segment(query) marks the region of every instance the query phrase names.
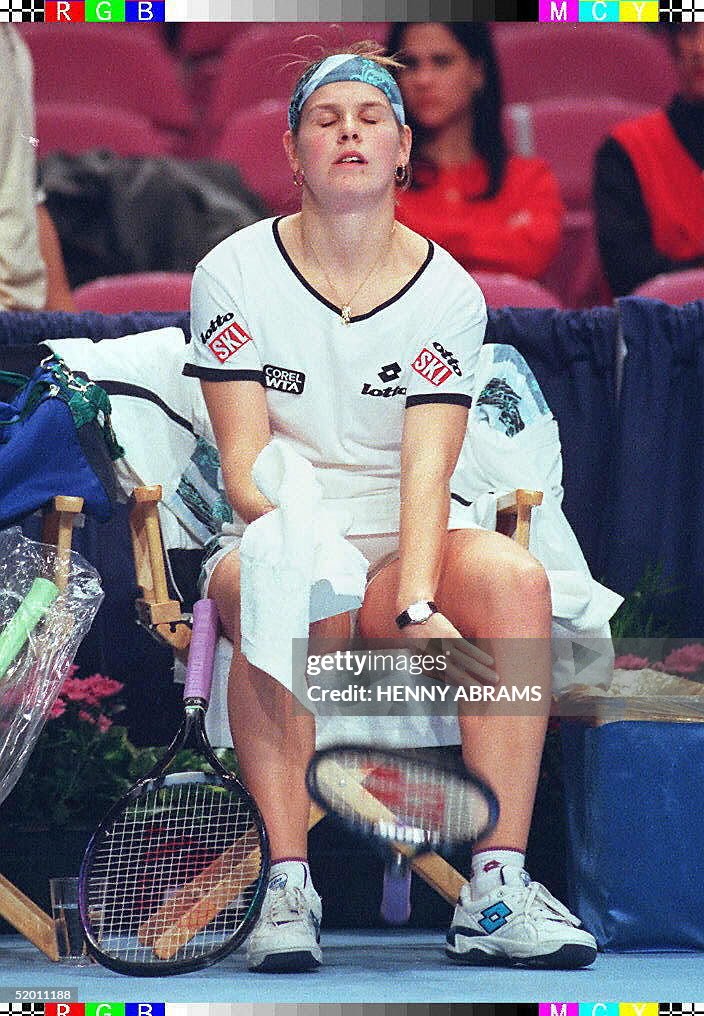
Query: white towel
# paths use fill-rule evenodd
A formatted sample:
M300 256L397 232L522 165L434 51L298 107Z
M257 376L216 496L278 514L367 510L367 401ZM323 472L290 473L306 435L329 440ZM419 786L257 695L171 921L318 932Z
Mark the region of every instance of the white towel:
M339 518L326 508L311 464L279 440L273 439L256 458L252 474L258 488L276 508L247 526L240 545L241 577L241 647L249 662L270 674L290 690L303 690L294 688L293 650L305 648L310 623L360 608L364 596L368 563L365 557L343 537Z

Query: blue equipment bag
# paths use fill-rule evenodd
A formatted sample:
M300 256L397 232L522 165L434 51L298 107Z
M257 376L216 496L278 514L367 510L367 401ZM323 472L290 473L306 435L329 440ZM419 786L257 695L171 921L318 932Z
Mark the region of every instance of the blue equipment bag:
M110 421L110 403L106 391L87 379L74 375L60 358L52 356L45 359L30 376L0 371L0 381L20 388L13 402L0 402L0 527L14 524L41 507L56 495L81 496L84 500L84 511L99 521L106 521L113 513L117 492L112 460L119 458L123 452L116 440Z
M704 722L621 721L592 726L563 719L560 724L568 840L567 874L570 906L605 951L656 951L704 949L704 882L701 862L704 855Z

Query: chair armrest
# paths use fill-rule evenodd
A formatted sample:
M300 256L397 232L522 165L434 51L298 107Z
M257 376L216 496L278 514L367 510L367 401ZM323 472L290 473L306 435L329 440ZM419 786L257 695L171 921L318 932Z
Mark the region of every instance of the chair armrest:
M514 539L521 546L528 549L532 508L538 506L543 502L543 492L519 488L514 491L502 496L497 499L497 530Z
M185 650L190 641L190 627L182 612L181 603L169 597L164 558L164 550L158 514L158 506L163 492L160 485L136 487L131 496L129 520L137 584L142 595L135 600L139 622L152 634L178 651Z
M57 495L43 509L41 539L43 543L56 545L57 551L54 578L56 584L62 591L66 587L69 571L69 556L72 546L73 527L83 524L82 512L84 501L83 497Z

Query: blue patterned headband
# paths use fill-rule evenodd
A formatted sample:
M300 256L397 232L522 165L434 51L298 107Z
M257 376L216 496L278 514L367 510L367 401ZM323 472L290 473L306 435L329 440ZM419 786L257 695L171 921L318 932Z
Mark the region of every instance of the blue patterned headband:
M298 127L303 106L312 93L321 86L342 81L357 81L369 84L381 90L389 101L399 125L405 125L405 113L400 91L396 82L387 69L373 60L354 54L337 54L323 59L314 64L300 79L295 89L289 106L288 119L290 129L295 132Z

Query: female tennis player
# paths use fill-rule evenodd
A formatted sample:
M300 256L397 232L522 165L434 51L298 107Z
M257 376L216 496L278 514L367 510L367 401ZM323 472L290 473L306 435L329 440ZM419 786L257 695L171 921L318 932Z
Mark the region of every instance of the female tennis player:
M235 646L229 689L232 732L244 780L262 812L271 841L272 874L260 921L248 940L248 966L257 971L298 971L319 966L321 906L306 861L309 802L305 784L306 767L314 749L314 720L293 707L292 693L267 674L250 666L239 652L239 540L245 526L273 508L251 479L252 462L274 435L310 460L330 508L350 511L354 521L347 537L369 559L371 576L358 622L364 637L487 640L501 683L525 680L550 688L551 595L544 568L526 551L497 533L467 528L460 505L450 498L449 483L465 433L475 365L487 325L484 298L474 281L447 252L394 220L396 193L407 179L411 137L391 62L361 44L354 51L326 57L305 70L292 95L284 144L301 200L301 212L255 224L224 240L202 260L194 276L192 305L193 359L184 372L200 378L222 461L223 477L237 519L206 566L207 593L216 599L225 628ZM502 814L494 832L474 850L470 885L462 892L447 939L447 955L459 962L585 967L596 955L595 941L544 887L531 881L523 866L547 716L460 716L464 762L496 790ZM315 624L316 635L347 636L348 615Z

